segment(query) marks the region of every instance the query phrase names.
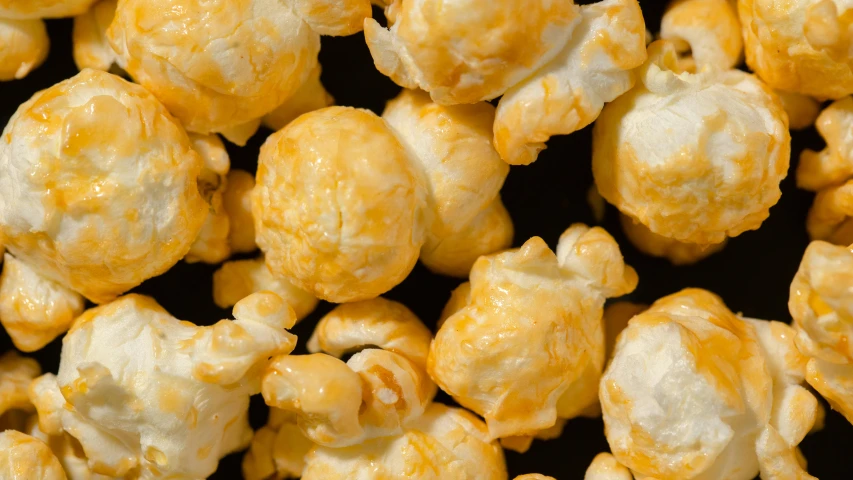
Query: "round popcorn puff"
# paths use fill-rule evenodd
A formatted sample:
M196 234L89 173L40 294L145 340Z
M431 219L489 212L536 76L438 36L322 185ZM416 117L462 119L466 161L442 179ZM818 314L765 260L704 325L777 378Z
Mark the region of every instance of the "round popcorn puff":
M431 333L413 313L401 304L381 298L341 305L320 320L307 345L312 355L276 357L264 377L263 394L268 405L296 413L297 423L307 438L318 444L333 447L351 446L369 439L400 434L408 424L422 415L436 393L436 388L425 371ZM357 352L345 363L338 358L349 352Z
M219 263L231 255L231 251L229 243L230 233L230 217L225 209L223 197L227 187L227 178L230 168L230 159L223 143L217 135L209 135L189 134L193 147L200 155L204 165L198 179L201 195L209 206L209 210L207 214L203 225L185 258L189 262Z
M55 18L75 16L84 13L96 0L0 0L0 18L23 19Z
M636 287L637 277L634 269L625 265L617 244L603 229L576 224L567 229L560 238L556 254L538 237L531 238L519 249L480 258L471 270L470 287L455 293L457 309L441 326L430 348L428 371L433 380L459 403L485 417L491 438L530 436L555 425L559 418L568 419L582 414L596 401L599 378L605 362L605 340L601 317L605 299L630 292ZM464 306L459 300L466 297L468 302Z
M93 472L110 476L137 475L142 478L168 476L192 478L205 478L215 472L220 457L248 446L252 433L247 420L249 396L259 392L261 376L271 356L288 353L295 347L296 338L284 330L295 323L295 314L283 300L268 291L243 299L234 308L235 321L223 320L209 327L201 327L175 319L147 296L129 295L103 306L89 310L76 320L64 341L58 375L47 374L34 381L30 388L30 397L38 411L40 428L51 437L66 432L79 442Z
M661 21L660 38L672 42L678 52L688 54L684 66L692 66L688 70L695 72L707 67L725 70L733 68L740 62L743 46L741 27L734 1L726 0L675 0L668 7Z
M700 261L724 248L726 241L716 244L707 245L683 242L654 233L641 223L624 214L620 214L620 219L624 234L634 247L646 255L665 258L675 265L689 265Z
M117 55L107 39L107 31L114 17L118 0L100 0L84 13L75 17L72 34L73 50L73 56L75 63L80 70L88 68L106 71L117 70Z
M832 0L795 0L783 2L772 0L738 0L738 9L743 28L744 44L747 64L764 81L773 88L823 99L837 99L853 93L853 59L848 52L850 47L848 36L851 20L843 5Z
M609 453L599 453L593 460L585 473L584 480L633 480L634 478L629 469L622 465Z
M789 162L790 144L786 115L777 97L757 78L737 70L706 70L696 74L680 71L677 53L671 42L660 41L649 45L649 61L639 70L640 81L634 88L605 107L595 126L593 136L593 172L600 194L625 214L639 221L655 234L681 241L709 245L759 227L781 195L779 184L786 175Z
M11 429L0 433L0 478L12 480L19 479L60 480L66 480L66 476L60 463L45 443L26 434Z
M41 368L36 360L20 356L13 350L0 355L0 431L10 428L18 429L24 417L34 410L28 398L28 388L33 379L41 374Z
M315 444L304 435L297 424L297 417L295 413L271 407L268 423L255 433L250 446L243 459L242 466L244 480L293 479L300 478L305 467L305 456Z
M500 199L499 193L509 171L508 165L502 161L492 144L492 129L495 113L494 107L484 102L471 105L444 106L432 102L426 93L413 90L404 90L400 95L388 103L382 116L408 149L413 165L425 176L428 195L426 206L433 214L420 255L425 265L435 272L464 277L479 256L509 247L512 241L513 225Z
M614 355L601 380L600 397L607 439L616 460L633 471L634 478L733 479L752 480L760 471L762 478L811 478L799 464L797 446L814 425L820 410L816 398L803 387L806 361L794 343L794 329L782 323L741 318L732 313L717 296L701 289L687 289L659 300L644 312L633 317L618 339Z
M294 95L316 69L321 33L348 34L357 31L357 27L370 12L370 3L366 0L349 0L345 2L331 2L327 0L251 0L247 1L219 0L208 2L197 0L181 0L177 6L173 0L121 0L107 35L119 58L119 65L143 86L149 90L192 132L204 133L220 132L240 146L255 132L262 118Z
M787 114L789 121L789 128L792 130L802 130L811 127L815 122L821 111L820 104L816 99L804 95L776 90L775 92L782 104Z
M425 190L405 148L383 120L368 111L342 107L330 107L305 114L268 138L261 150L255 188L252 192L256 239L273 274L285 277L298 287L320 298L335 302L356 301L375 297L389 290L404 279L415 265L424 237L423 206L425 202Z
M283 299L293 308L298 322L313 312L319 301L315 296L295 286L283 278L274 276L261 256L261 258L225 262L213 275L213 295L215 303L221 308L229 308L253 293L264 291L271 291Z
M491 440L483 422L467 411L434 403L398 435L365 441L359 444L342 448L316 446L305 456L305 468L302 474L302 480L340 480L356 478L407 478L413 475L422 480L441 480L448 479L471 480L504 480L508 478L502 450L497 443Z
M46 302L45 296L57 294L58 289L44 283L47 279L96 303L104 303L150 278L166 271L187 253L204 222L209 207L199 191L207 188L199 175L203 163L183 128L152 95L140 87L108 73L88 69L73 77L42 91L20 106L5 128L0 145L0 188L9 194L0 197L0 229L6 249L16 259L45 280L31 284L40 288L26 293L33 301Z
M633 87L635 82L633 70L646 60L645 26L639 4L636 0L605 0L580 7L580 21L557 55L527 78L508 89L498 105L494 128L495 145L502 158L510 164L529 164L536 160L539 152L547 147L545 143L551 136L570 134L587 126L597 118L606 102L610 102ZM527 5L518 4L521 9Z
M853 279L853 251L849 247L835 246L822 241L813 241L807 248L790 290L789 309L794 321L797 345L808 358L806 379L831 405L853 423L853 347L847 342L853 335L853 323L851 315L853 295L849 292Z
M364 21L365 37L378 70L404 88L426 90L437 103L446 105L472 103L495 98L530 75L557 55L569 39L579 19L579 8L571 1L536 0L520 3L514 0L484 0L464 1L420 0L410 1L395 0L386 2L385 14L391 29L382 28L373 18Z
M56 457L69 480L115 480L116 477L102 475L95 473L89 468L88 461L80 446L79 442L67 433L51 436L44 433L39 427L37 415L32 415L28 420L23 432L45 443ZM129 480L134 477L129 473L123 480Z
M21 79L26 76L46 59L50 44L45 25L41 19L29 19L19 20L4 18L0 14L0 81L5 81Z
M335 100L325 89L320 81L321 69L318 64L312 71L304 82L289 99L262 118L263 125L272 130L277 131L283 128L289 123L303 114L333 105Z

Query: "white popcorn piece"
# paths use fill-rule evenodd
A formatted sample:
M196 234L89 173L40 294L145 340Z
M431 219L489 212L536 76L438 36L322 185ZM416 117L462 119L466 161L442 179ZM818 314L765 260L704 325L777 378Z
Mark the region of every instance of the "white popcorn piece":
M576 224L567 229L560 238L556 254L538 237L531 238L519 249L480 258L471 271L470 285L456 290L444 314L448 315L431 346L428 364L429 375L460 404L485 417L491 438L530 436L555 425L556 421L581 415L596 402L599 378L605 362L605 343L602 315L605 299L631 292L637 284L636 272L624 263L617 244L603 229Z
M436 387L426 374L425 366L432 334L411 311L401 304L380 297L371 300L340 305L320 321L308 343L308 349L313 355L277 357L273 360L263 382L263 395L268 405L296 413L297 423L307 438L318 444L333 447L351 446L370 439L401 434L407 425L422 415L436 393ZM357 352L345 363L337 358L349 352Z
M5 18L0 14L0 81L22 79L41 64L46 58L49 50L50 43L44 22L39 19L22 19L18 20ZM2 8L0 3L0 13Z
M252 436L247 419L249 396L259 392L261 376L271 356L288 353L295 346L296 338L284 330L295 324L295 315L288 305L272 292L261 292L242 300L234 308L235 321L224 320L206 328L174 319L150 298L131 294L106 305L89 310L79 317L64 340L58 376L47 374L34 381L30 388L30 397L39 412L39 428L52 437L66 432L80 442L92 472L110 476L132 474L141 479L169 476L205 478L214 472L221 457L248 445Z
M606 106L595 124L593 135L593 172L599 192L609 202L656 234L683 242L710 245L759 227L781 195L779 184L786 175L789 162L790 142L786 115L778 98L756 77L737 70L708 69L695 74L680 71L678 54L671 42L659 41L649 45L649 59L639 71L639 82L635 87Z
M811 478L799 464L797 446L819 416L818 401L803 385L806 361L794 344L794 329L782 323L741 318L732 313L717 296L700 289L687 289L659 300L644 312L634 316L619 337L612 360L601 379L600 396L607 439L616 460L632 470L635 478L752 479L761 471L763 478Z
M8 430L0 433L0 480L24 480L28 479L51 480L67 480L61 465L48 446L43 442L30 436L14 430Z
M725 70L733 68L740 62L743 50L743 42L740 23L734 2L730 0L679 0L671 3L664 14L661 22L660 39L672 41L679 52L689 52L689 57L684 59L685 67L692 63L694 73L707 67Z
M23 422L28 414L33 411L33 407L28 398L28 388L33 379L41 374L41 368L36 360L18 355L15 351L9 351L0 356L0 431L10 428L17 429L21 428Z

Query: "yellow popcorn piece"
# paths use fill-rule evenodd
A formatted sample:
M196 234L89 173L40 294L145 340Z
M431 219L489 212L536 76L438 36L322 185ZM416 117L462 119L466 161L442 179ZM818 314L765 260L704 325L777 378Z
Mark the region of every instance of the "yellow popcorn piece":
M152 95L140 87L108 73L88 69L37 94L18 108L0 136L0 169L7 173L0 178L0 189L9 193L0 197L0 230L6 248L15 261L6 264L8 284L4 290L4 309L14 308L15 298L43 303L62 298L62 303L32 315L58 315L54 318L41 318L34 331L67 323L68 312L78 310L79 294L96 303L105 303L149 278L165 272L188 252L204 221L209 206L200 193L205 181L199 177L203 163L183 128ZM16 322L22 318L20 314L2 320ZM50 338L30 339L43 345Z
M785 113L777 97L757 78L737 70L708 70L695 74L680 71L677 53L671 42L659 41L649 45L649 59L639 72L639 82L634 88L605 107L596 123L593 134L593 172L599 192L609 202L656 234L683 242L711 245L759 227L781 195L779 184L786 175L789 162L790 138Z
M0 431L10 428L16 428L23 416L33 411L33 407L28 398L28 388L33 379L41 374L41 368L36 360L18 355L15 351L9 351L0 356Z
M106 71L111 71L117 69L117 55L107 39L107 31L114 17L118 0L99 0L90 9L74 18L72 37L73 45L73 55L75 63L80 70L88 68Z
M7 480L29 479L52 480L65 480L66 476L61 465L48 446L43 442L30 436L14 430L8 430L0 433L0 478Z
M256 250L254 222L251 209L251 193L255 185L254 176L246 171L236 169L228 172L225 189L222 198L223 206L229 221L228 243L232 253L248 253Z
M819 417L818 401L804 386L806 360L794 343L795 330L783 323L741 318L732 313L717 296L701 289L687 289L656 301L648 310L633 317L619 337L612 360L601 379L600 396L607 439L616 460L633 471L634 478L753 479L761 470L762 478L811 478L797 462L797 446ZM764 476L766 472L784 472L789 476Z
M853 59L848 53L850 46L849 30L853 19L842 2L838 4L831 0L795 0L783 2L772 0L738 0L738 9L743 28L744 45L747 65L770 86L779 90L811 96L820 99L837 99L853 93Z
M213 281L213 295L215 303L221 308L229 308L253 293L264 291L271 291L287 302L293 309L296 315L297 322L303 319L313 311L319 302L317 298L304 290L298 288L283 278L274 276L262 257L257 259L241 260L225 262L214 274Z
M848 247L835 246L822 241L813 241L807 248L790 288L789 309L794 321L797 347L808 357L806 379L830 404L833 408L841 412L849 421L853 422L853 348L849 343L849 338L853 337L853 315L850 303L851 297L849 287L853 281L853 251Z
M333 447L351 446L370 439L401 434L407 425L422 415L436 393L436 387L425 372L427 354L432 334L412 312L401 304L380 298L340 305L320 321L308 343L308 349L312 355L278 357L273 360L263 380L263 395L268 405L296 413L297 423L307 438L318 444ZM345 363L337 358L351 352L357 352Z
M96 0L0 0L0 18L21 19L55 18L75 16L84 13Z
M312 71L304 82L289 99L262 118L263 125L272 130L278 131L302 114L330 106L334 104L334 99L325 89L320 80L321 69L318 64Z
M446 105L473 103L498 97L554 58L568 41L579 20L579 8L571 1L555 2L548 0L536 0L522 3L512 0L485 0L463 1L421 0L411 1L395 0L386 2L385 13L390 29L383 28L374 20L369 18L364 21L365 37L378 70L405 88L427 90L435 102Z
M552 477L539 474L523 474L525 475L516 476L513 480L557 480Z
M189 134L193 147L200 154L204 165L198 179L200 192L210 207L203 225L185 258L187 262L219 263L229 257L231 253L229 242L230 230L230 217L224 208L224 193L227 189L227 178L230 168L230 159L223 143L217 135L207 135Z
M118 57L118 64L143 86L154 94L190 131L204 134L219 132L237 144L244 144L257 128L261 119L297 93L316 68L321 34L352 34L371 11L368 0L349 0L345 2L332 2L325 0L218 0L211 2L196 0L120 0L114 19L106 34Z
M810 127L815 124L816 119L820 113L820 102L813 98L808 96L776 90L775 92L782 104L787 114L789 121L789 126L791 130L802 130Z
M629 469L622 465L610 453L599 453L593 460L584 475L584 480L633 480L634 478Z
M31 415L23 432L45 443L50 449L58 460L69 480L115 480L116 477L102 475L92 472L88 465L88 460L85 456L79 442L69 435L65 433L53 436L47 435L39 428L37 415ZM122 477L122 480L133 480L137 477L132 473Z
M645 25L640 7L636 0L605 0L580 7L580 22L560 52L531 76L508 89L498 105L494 127L495 145L502 158L510 164L525 165L535 161L540 151L546 148L545 142L552 136L570 134L591 124L599 115L605 103L612 101L633 87L635 82L633 70L646 60L645 37Z
M243 459L242 469L245 480L259 480L300 478L305 467L305 457L314 445L302 432L297 423L297 418L294 413L271 407L269 420L267 425L256 431L249 449Z
M539 237L531 238L519 249L480 258L471 270L470 286L458 288L445 312L449 316L438 331L430 349L428 371L433 380L459 403L484 417L492 438L530 436L555 425L558 420L582 415L596 401L598 380L605 363L605 346L602 315L605 299L631 292L637 285L636 271L625 265L614 239L602 229L577 224L564 231L555 255Z
M41 19L26 19L20 20L4 18L0 13L0 81L5 81L21 79L26 76L46 59L50 44L45 25Z
M620 220L624 233L634 247L646 255L665 258L675 265L689 265L701 261L709 256L722 250L725 246L726 240L720 243L707 245L683 242L654 233L641 223L624 214L620 214Z
M214 472L220 457L248 446L252 435L247 420L249 396L260 391L261 375L271 356L288 353L295 346L296 338L284 330L295 324L295 314L275 293L263 292L244 299L234 307L235 321L223 320L209 327L201 327L175 319L149 298L131 294L109 304L89 310L76 320L64 341L58 375L39 376L30 387L30 397L39 412L39 428L48 435L57 436L65 432L78 440L93 473L111 476L136 475L140 478L174 477L205 478Z
M423 480L457 479L462 480L505 480L507 476L503 453L497 442L491 441L487 430L483 422L467 411L438 404L431 404L424 414L407 426L402 434L370 440L346 448L314 447L305 458L305 468L302 474L302 480L340 480L356 478L417 478Z
M740 62L743 46L741 27L734 1L726 0L675 0L668 7L661 21L660 39L672 41L679 53L690 52L685 64L694 64L693 73L707 67L726 70L733 68Z
M542 440L551 440L559 438L562 435L567 419L558 418L556 423L551 427L537 431L535 435L527 435L504 437L500 438L499 442L504 449L511 450L520 453L524 453L528 451L535 439ZM582 412L581 416L600 416L600 410L595 412L595 415L589 415L588 413L595 411L595 408L588 408Z

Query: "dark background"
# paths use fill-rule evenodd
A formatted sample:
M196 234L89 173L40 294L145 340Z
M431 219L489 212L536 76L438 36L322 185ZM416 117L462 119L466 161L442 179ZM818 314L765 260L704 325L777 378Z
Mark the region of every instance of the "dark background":
M645 256L634 249L622 234L616 209L609 206L603 226L617 239L628 263L636 268L640 279L637 290L626 298L645 304L686 287L702 287L719 294L732 310L751 317L791 322L787 307L789 287L808 241L803 222L814 195L797 189L792 174L782 183L782 197L760 229L732 239L723 251L691 267L674 267L666 261ZM561 232L573 222L596 223L585 198L591 183L591 127L567 136L553 138L533 166L513 167L501 194L515 224L515 247L532 236L541 236L553 249ZM380 114L386 102L396 96L400 88L375 70L362 34L341 38L323 37L320 61L323 67L322 81L338 104L368 108ZM593 456L608 449L601 420L577 419L568 422L561 439L536 442L527 454L506 453L511 478L522 473L543 473L561 480L581 479ZM209 325L222 318L230 318L230 312L217 308L212 301L212 275L216 266L180 263L161 277L151 279L133 291L154 296L173 316L200 324ZM57 20L47 22L52 44L47 62L23 80L0 84L0 126L4 126L16 108L35 92L77 73L71 54L71 20ZM853 479L853 464L849 457L853 443L853 428L840 414L828 412L825 429L807 437L800 446L809 462L809 473L823 479ZM428 325L433 326L451 291L461 280L434 275L419 264L405 281L385 296L408 305ZM255 172L259 147L270 132L262 129L244 149L228 144L232 167ZM813 129L793 133L791 173L803 148L822 149L824 143ZM315 312L292 330L301 339L295 353L305 353L304 345L318 319L333 307L323 302ZM60 338L33 355L46 371L57 371L61 342ZM239 479L242 453L224 458L214 479ZM652 33L658 30L664 2L641 0L647 26ZM251 422L255 429L266 423L267 410L259 394L252 399ZM13 348L4 330L0 329L0 352ZM449 397L439 393L438 400L451 404ZM381 12L376 9L373 16L381 18Z

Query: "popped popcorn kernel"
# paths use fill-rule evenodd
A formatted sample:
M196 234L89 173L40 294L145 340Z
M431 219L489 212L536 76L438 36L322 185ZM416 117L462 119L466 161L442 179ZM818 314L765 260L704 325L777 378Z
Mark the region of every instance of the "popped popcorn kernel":
M18 355L15 351L9 351L0 356L0 430L4 430L14 423L13 417L20 413L28 413L33 411L33 407L28 398L28 391L31 381L41 374L41 368L36 360Z
M624 214L620 214L620 221L624 232L631 244L644 254L667 259L674 265L688 265L698 262L724 249L727 239L720 243L707 245L683 242L654 233L641 223Z
M622 465L610 453L599 453L593 460L585 473L584 480L633 480L634 478L629 469Z
M46 59L50 44L45 25L41 19L23 19L19 20L4 18L0 9L0 82L25 78L34 69L38 67Z
M73 48L73 55L75 63L80 70L88 68L106 71L118 70L117 63L117 55L107 39L107 31L114 17L118 0L98 0L95 4L85 12L75 17L72 34Z
M209 135L189 134L193 147L200 154L204 165L198 179L199 189L209 206L209 210L200 231L185 258L188 263L201 262L216 264L230 256L231 250L229 243L230 217L224 208L223 197L227 187L227 178L230 168L230 159L223 143L217 135Z
M21 19L55 18L75 16L84 12L97 0L0 0L0 18Z
M780 100L787 114L789 121L789 128L792 130L802 130L810 127L815 124L816 119L820 113L820 102L811 97L799 94L776 90L775 93Z
M61 465L48 446L43 442L30 436L14 430L8 430L0 433L0 478L12 480L28 478L37 478L41 480L65 480L66 476Z
M305 456L315 444L305 436L297 424L297 418L294 413L271 407L268 424L255 432L250 446L243 459L242 470L245 480L267 480L271 478L280 480L301 477L305 466Z
M741 26L734 2L729 0L675 0L668 7L661 21L660 39L671 41L679 52L689 51L689 60L694 64L693 73L707 67L725 70L733 68L739 63L743 49Z
M334 99L325 89L320 80L321 68L318 64L291 97L263 117L262 124L271 130L278 131L303 114L330 106L334 104Z

